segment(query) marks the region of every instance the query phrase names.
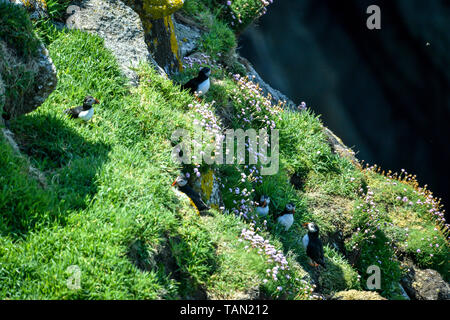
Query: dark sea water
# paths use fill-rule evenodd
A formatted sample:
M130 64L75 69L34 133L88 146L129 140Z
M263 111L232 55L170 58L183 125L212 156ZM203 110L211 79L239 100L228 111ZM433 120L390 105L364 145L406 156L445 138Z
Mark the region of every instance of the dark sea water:
M262 77L274 87L280 90L298 104L303 101L317 113L322 115L323 122L357 152L358 158L394 171L406 170L411 173L416 174L421 185L427 184L437 197L441 197L447 208L450 203L448 188L450 173L449 123L450 117L450 1L438 0L393 0L385 1L349 0L345 1L325 0L276 0L268 8L268 12L257 24L241 35L239 52L250 60ZM367 6L377 4L381 10L381 30L369 30L366 26Z

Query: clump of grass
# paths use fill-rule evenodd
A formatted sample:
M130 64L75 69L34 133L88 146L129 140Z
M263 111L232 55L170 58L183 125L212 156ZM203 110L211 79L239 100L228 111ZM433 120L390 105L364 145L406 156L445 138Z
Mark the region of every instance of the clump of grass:
M48 17L38 19L33 22L34 27L39 37L44 44L47 45L51 44L54 41L62 34L55 24L56 23L65 22L64 20L66 16L66 11L70 4L71 0L48 0L46 1Z
M326 263L327 269L321 271L319 278L319 283L321 288L321 292L330 295L343 290L349 290L354 289L359 290L361 289L360 278L359 274L352 267L344 257L344 256L326 244L324 247L324 255L326 258Z
M47 12L51 20L63 21L63 17L64 18L66 13L66 9L69 7L71 0L46 0L47 8Z
M230 58L234 53L237 46L237 41L236 36L226 23L219 19L215 9L209 9L204 3L196 1L187 1L184 6L184 12L198 20L200 23L207 31L203 33L200 42L200 51L207 55L211 58L216 60L223 61L230 60Z
M200 49L204 52L208 54L212 57L216 59L226 59L231 56L234 52L237 46L237 42L236 37L232 31L222 22L218 20L214 19L209 25L209 31L202 35Z
M273 2L270 0L229 0L231 1L224 0L202 0L198 1L192 0L186 0L184 7L185 12L186 12L192 16L195 16L209 10L219 17L231 27L235 32L240 32L256 20L267 12L267 7Z
M205 13L209 14L213 11L214 7L214 4L213 6L215 0L203 0L199 1L195 0L185 0L184 4L182 9L184 13L195 19L200 20L204 17Z
M39 38L43 43L47 46L57 39L61 34L61 32L59 31L54 23L51 19L45 18L46 19L41 19L34 21L33 20L34 27Z
M230 1L223 1L225 7L223 16L226 18L231 27L235 30L239 32L243 30L250 24L263 15L267 13L267 8L272 2L272 0L232 0Z
M8 47L13 49L17 53L18 57L26 61L34 57L37 53L38 48L40 44L33 29L33 26L25 9L19 6L5 2L0 2L0 38Z

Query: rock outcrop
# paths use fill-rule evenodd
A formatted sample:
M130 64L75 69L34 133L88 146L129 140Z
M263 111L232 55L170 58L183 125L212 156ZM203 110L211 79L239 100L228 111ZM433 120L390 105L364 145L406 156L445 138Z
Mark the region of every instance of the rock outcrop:
M196 51L198 46L198 42L201 36L201 30L189 24L184 24L180 15L176 15L174 21L175 31L178 42L180 53L181 58L188 56Z
M45 47L40 42L32 29L31 23L27 15L24 10L18 9L2 22L3 35L0 35L0 113L6 119L14 118L32 111L42 104L49 95L55 88L57 84L57 78L56 69ZM25 7L30 11L32 16L40 17L46 9L45 1L8 1L4 0L0 3L4 8L8 5L13 6L17 3L21 6ZM8 28L21 34L21 38L22 42L17 42L13 37L15 33L10 32ZM24 41L30 46L25 48Z
M406 292L411 299L420 300L450 300L450 285L442 279L442 276L437 271L429 269L422 270L413 265L410 265L408 274L401 280L401 283Z
M377 292L369 291L347 290L349 291L340 291L333 295L332 300L386 300L386 299L379 295Z
M19 5L25 8L29 12L30 16L31 19L35 19L44 18L48 17L47 8L47 4L45 0L0 0L0 2L8 2L14 4Z
M0 74L0 112L1 114L5 103L6 98L5 95L6 90L5 85L2 78L1 73ZM3 120L2 116L1 118L0 116L0 124L2 124Z
M57 78L56 69L50 57L46 48L42 45L38 48L37 56L26 62L18 56L13 49L7 47L6 44L0 41L0 56L3 56L0 60L0 74L7 75L9 79L14 78L26 80L25 87L18 88L19 96L9 95L3 99L4 103L3 112L7 118L13 118L30 112L34 110L43 103L50 94L56 88L57 82ZM15 89L16 84L12 80L10 84L3 81L4 89L7 92Z
M208 171L199 178L194 178L193 186L196 191L200 193L208 205L217 209L223 205L222 199L220 191L219 182L218 178L212 169Z
M124 0L126 4L135 10L140 17L145 31L145 38L147 45L155 60L168 74L180 71L182 67L177 39L175 33L175 28L172 17L172 14L183 7L184 0Z
M137 73L132 69L137 67L140 61L149 61L158 70L161 75L166 73L162 70L154 60L148 50L145 40L145 33L139 15L130 7L119 0L86 0L81 2L81 6L75 6L69 7L71 15L67 19L66 27L82 30L99 36L105 40L105 47L111 50L115 56L123 72L132 84L136 85L138 81Z
M253 81L259 84L265 94L270 94L272 98L275 102L282 101L286 101L287 107L294 108L296 107L295 103L289 98L278 90L272 87L262 79L262 78L257 72L248 60L243 57L238 56L238 61L243 65L247 72L248 76L253 78Z

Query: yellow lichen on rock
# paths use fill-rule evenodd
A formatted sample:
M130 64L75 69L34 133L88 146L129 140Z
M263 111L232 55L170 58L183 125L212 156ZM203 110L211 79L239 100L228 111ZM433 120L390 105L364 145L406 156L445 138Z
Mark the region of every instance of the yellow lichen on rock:
M342 291L335 294L332 299L335 300L386 300L384 297L380 296L377 292L371 291L365 291L349 290L347 291Z
M170 35L170 40L171 50L174 55L175 56L178 63L178 67L181 72L183 68L181 60L179 56L179 49L177 39L175 33L175 29L171 16L166 16L168 17L164 17L164 23L167 30Z
M43 9L47 9L47 5L45 0L33 0L35 1L27 0L21 0L22 3L28 8L36 9L36 7L40 5Z
M214 181L214 177L213 172L214 171L210 170L209 171L202 175L201 184L201 186L202 192L206 199L210 199L213 189Z
M184 0L143 0L143 7L144 11L148 14L154 19L160 19L168 16L172 14L183 7Z

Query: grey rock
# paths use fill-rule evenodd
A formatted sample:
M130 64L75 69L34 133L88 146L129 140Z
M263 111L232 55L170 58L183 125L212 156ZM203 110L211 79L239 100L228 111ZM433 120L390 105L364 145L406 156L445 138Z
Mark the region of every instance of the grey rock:
M265 94L270 94L274 102L278 103L279 101L286 102L286 106L291 109L296 108L296 104L279 90L275 89L265 82L262 78L257 72L248 60L243 57L239 56L238 55L237 59L245 68L249 77L253 77L253 81L259 84Z
M414 265L410 265L408 274L401 280L401 284L410 298L417 300L450 300L450 287L448 283L443 280L441 276L437 271L430 269L420 269Z
M345 145L340 138L335 135L329 128L325 127L323 127L323 131L327 138L328 143L330 146L333 152L344 158L346 158L355 164L359 162L355 155L355 152L350 148Z
M381 296L376 292L370 291L368 291L346 290L348 291L342 291L335 293L331 299L332 300L387 300Z
M5 90L5 85L2 78L1 73L0 74L0 114L3 109L5 102L5 94L6 88ZM0 124L1 126L3 120L0 116Z
M12 77L16 77L21 75L15 73L14 69L22 68L31 74L34 78L32 83L23 96L18 97L14 100L6 100L3 110L12 118L28 113L34 110L43 103L50 94L56 88L57 82L57 74L56 69L50 57L46 48L41 44L35 57L29 61L25 62L20 59L13 50L9 48L2 42L0 42L0 51L2 58L0 61L0 73L7 72ZM8 84L3 81L3 85L8 89ZM14 83L10 83L9 86L14 86Z
M47 8L45 2L40 0L0 0L0 2L6 3L7 2L22 6L22 7L26 8L30 15L30 19L36 20L42 18L47 18L48 16Z
M182 58L188 56L196 50L198 46L198 42L201 36L201 32L198 28L181 23L174 19L174 23L176 36L179 44L180 54Z
M141 61L147 61L151 63L162 76L166 74L157 64L149 53L145 40L144 32L141 21L137 13L131 8L119 0L84 0L77 6L73 6L71 13L66 22L68 29L79 29L99 36L103 38L105 42L105 47L112 51L118 62L123 72L133 85L138 85L138 78L136 72L131 68L136 68Z
M35 82L36 93L30 102L33 107L36 107L41 105L56 87L57 83L57 71L55 66L46 48L42 44L38 52L38 57L36 61L37 66L38 70L37 75Z
M218 178L214 172L209 172L199 177L194 179L193 186L194 190L200 193L206 201L207 205L219 208L223 203L220 191L220 187Z

